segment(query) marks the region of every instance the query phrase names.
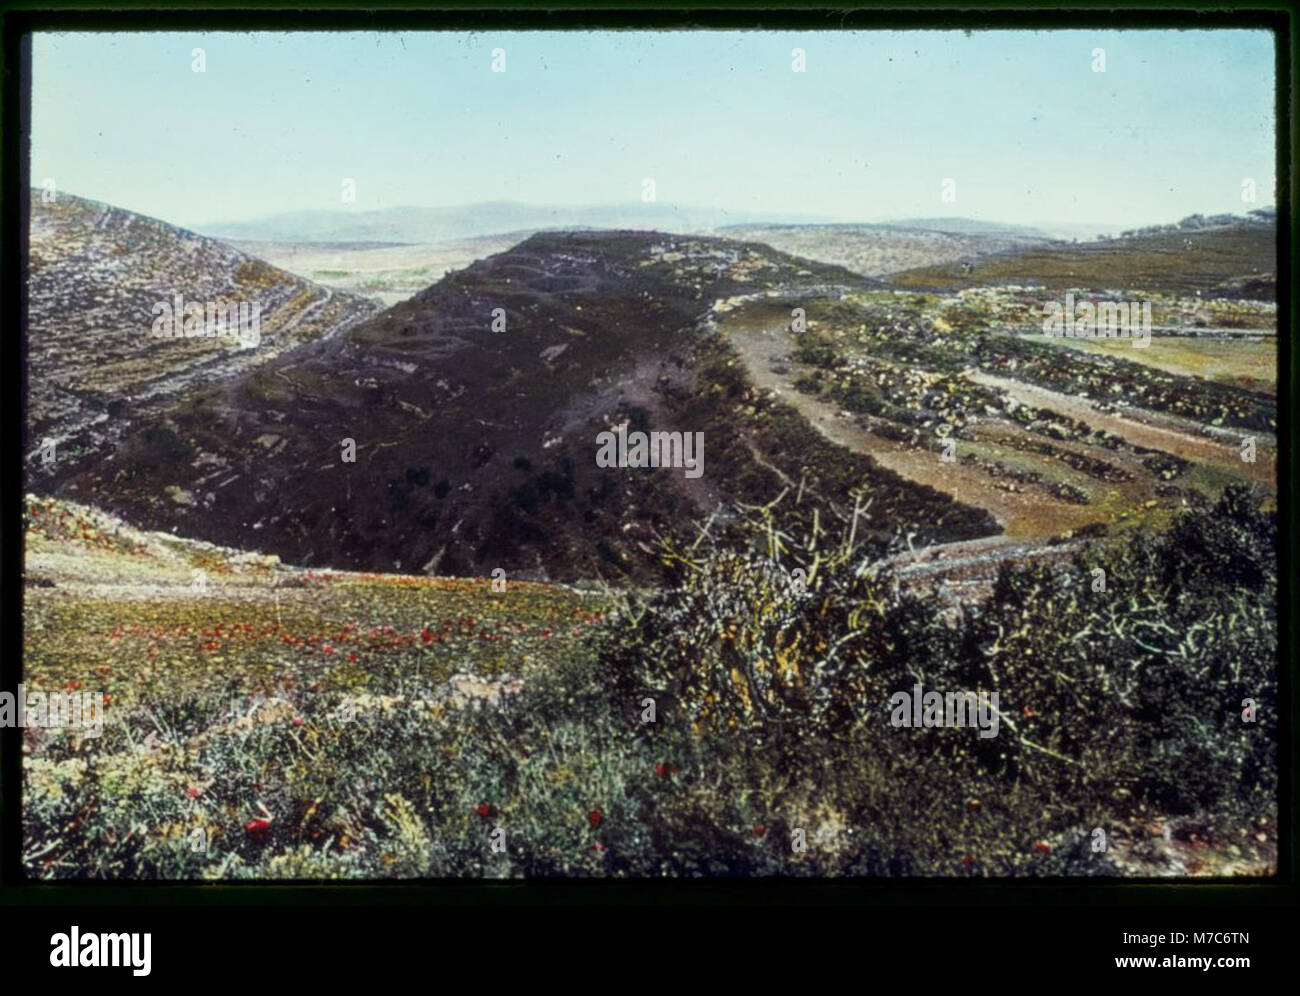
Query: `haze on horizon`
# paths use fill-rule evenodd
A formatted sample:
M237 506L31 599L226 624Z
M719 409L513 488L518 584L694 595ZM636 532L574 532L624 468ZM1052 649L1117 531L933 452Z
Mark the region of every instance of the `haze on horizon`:
M359 211L501 202L572 206L640 202L644 178L654 179L658 203L841 221L951 216L1030 225L1052 222L1137 227L1199 213L1239 213L1275 202L1274 37L1266 31L949 31L892 32L741 32L39 33L32 38L32 186L52 177L60 189L192 228L298 211ZM344 177L356 179L355 203L341 202ZM1257 183L1256 203L1241 200L1246 177ZM505 50L506 72L491 71L495 49ZM946 178L956 181L956 201L940 199ZM805 52L806 72L791 71L795 48ZM194 48L204 49L205 72L192 71ZM1105 49L1105 72L1092 71L1097 48Z

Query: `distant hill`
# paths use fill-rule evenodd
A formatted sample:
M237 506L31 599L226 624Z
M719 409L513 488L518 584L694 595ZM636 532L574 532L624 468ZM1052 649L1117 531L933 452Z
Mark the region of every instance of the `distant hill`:
M145 216L64 193L46 204L35 190L31 197L27 343L27 448L29 470L38 483L47 472L41 461L30 458L46 436L56 440L55 457L65 467L80 454L112 448L135 419L195 383L211 384L251 368L298 344L330 336L379 310L375 303L314 284L222 243ZM173 306L178 294L184 303L242 302L260 307L260 333L257 345L245 349L231 338L156 338L151 335L159 301Z
M1153 234L1074 244L1056 244L1005 252L968 262L926 266L891 275L890 282L902 286L950 289L991 284L1038 284L1051 289L1086 288L1160 292L1172 294L1201 294L1269 299L1276 296L1277 234L1273 224L1240 222L1209 227L1161 230Z
M1035 223L1028 227L1042 231L1055 240L1086 242L1102 237L1116 236L1123 228L1123 224L1098 222L1061 222L1045 221Z
M1021 225L958 217L886 219L876 223L892 228L917 229L958 234L1019 236L1027 238L1044 239L1049 237L1047 233L1040 229Z
M880 277L896 271L966 259L1045 243L1047 238L1010 231L984 232L948 232L926 227L885 224L835 224L808 225L762 225L752 224L727 226L718 230L718 234L764 242L784 252L841 266L866 276Z
M481 576L500 566L513 576L571 579L655 577L660 565L649 549L656 535L677 531L739 501L768 501L796 485L827 522L859 486L872 494L867 530L911 529L918 543L989 535L999 528L990 515L884 469L873 460L830 443L790 407L757 391L737 356L706 320L716 299L874 288L880 284L832 266L791 257L760 244L635 232L538 233L508 251L470 265L339 337L306 345L215 389L196 387L151 425L131 435L115 455L57 481L57 487L142 525L277 554L293 564ZM703 475L691 479L681 470L597 466L598 433L625 422L631 431L703 432ZM355 463L342 459L347 439L355 443ZM507 321L504 331L492 331L494 313Z
M200 225L202 231L217 238L271 242L311 243L326 242L372 242L425 243L522 231L573 229L634 229L696 234L737 222L818 221L816 217L755 213L736 214L724 210L651 202L630 201L624 204L563 206L504 202L492 202L450 207L402 207L373 211L301 211L241 222Z

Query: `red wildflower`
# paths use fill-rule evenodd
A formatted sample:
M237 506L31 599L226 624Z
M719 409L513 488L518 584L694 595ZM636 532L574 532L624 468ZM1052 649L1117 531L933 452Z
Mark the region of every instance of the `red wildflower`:
M1049 844L1043 841L1037 841L1034 846L1035 850L1042 853L1046 853L1050 852L1051 848Z
M292 721L292 725L295 727L301 727L303 724L303 718L300 716L295 716Z
M760 823L755 825L753 829L754 835L760 837L765 835L766 831L766 826Z
M1025 706L1022 711L1024 717L1029 718L1034 717L1035 713L1029 706Z
M480 804L475 808L478 815L484 818L490 818L495 812L495 807L485 802Z
M348 655L348 661L351 663L357 663L358 659L358 654L355 652L350 652Z
M961 860L963 866L970 868L973 864L973 856L969 854L965 854Z
M263 834L270 828L270 821L260 818L256 818L246 823L246 829L250 834L257 835Z
M594 810L589 813L587 817L590 827L594 830L600 828L603 822L603 814L598 810Z
M201 789L196 786L190 786L187 790L187 795L191 798L198 798L201 794Z

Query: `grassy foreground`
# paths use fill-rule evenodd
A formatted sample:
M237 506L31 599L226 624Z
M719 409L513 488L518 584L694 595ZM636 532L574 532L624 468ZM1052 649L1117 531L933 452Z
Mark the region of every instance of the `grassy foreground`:
M1276 868L1275 523L1243 489L1232 489L1214 509L1182 514L1166 535L1135 534L1086 549L1069 565L1004 570L992 597L952 620L864 560L851 519L800 533L781 522L779 505L739 516L727 545L662 549L672 583L652 592L600 598L555 586L421 578L307 573L258 557L138 532L79 506L29 499L26 681L32 686L106 690L112 697L102 737L27 730L24 752L23 864L34 878L276 879L720 875L915 876L1268 875ZM997 739L979 739L972 729L900 729L890 724L889 695L919 682L929 689L999 690L1004 723Z

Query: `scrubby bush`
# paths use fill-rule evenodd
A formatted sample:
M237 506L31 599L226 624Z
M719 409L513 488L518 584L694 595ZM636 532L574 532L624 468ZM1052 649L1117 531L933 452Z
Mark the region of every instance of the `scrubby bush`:
M680 583L627 610L604 656L623 698L655 697L667 722L709 737L729 732L748 767L767 771L769 784L816 793L822 805L865 826L894 828L886 840L908 852L917 869L943 869L942 848L924 836L916 782L897 780L907 770L952 795L1000 799L1005 821L980 853L1000 873L1023 870L1004 840L1029 827L1053 826L1064 834L1142 813L1227 813L1240 827L1273 809L1276 790L1276 523L1258 510L1258 497L1232 487L1213 510L1184 513L1163 536L1135 535L1085 547L1066 566L1003 566L992 597L952 621L858 557L852 539L823 551L816 542L783 542L769 510L752 524L764 550L666 551L681 567ZM1001 730L996 738L978 738L970 729L897 730L889 724L888 696L916 684L928 689L998 691ZM796 583L782 559L794 554L807 566L805 583ZM1250 722L1241 715L1249 700L1257 709Z
M1276 790L1276 524L1243 487L1232 487L1211 510L1183 513L1162 536L1135 535L1122 542L1086 547L1067 568L1003 569L993 597L970 625L971 642L1000 683L1017 725L1011 759L1026 775L1062 791L1141 800L1168 812L1187 812L1224 803L1245 808L1273 797ZM1242 720L1247 699L1258 705L1256 719Z

